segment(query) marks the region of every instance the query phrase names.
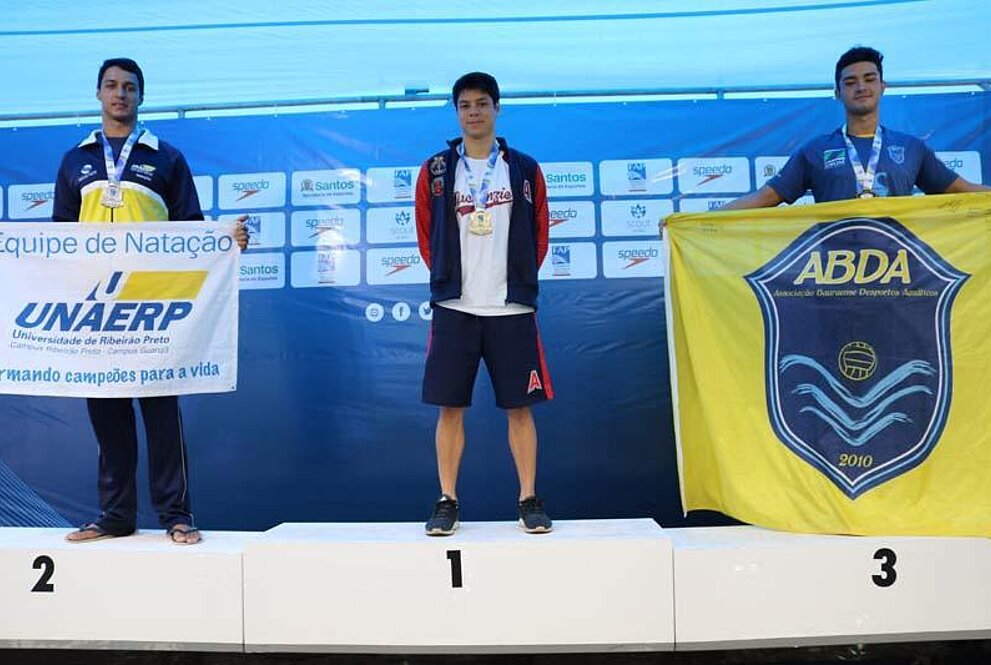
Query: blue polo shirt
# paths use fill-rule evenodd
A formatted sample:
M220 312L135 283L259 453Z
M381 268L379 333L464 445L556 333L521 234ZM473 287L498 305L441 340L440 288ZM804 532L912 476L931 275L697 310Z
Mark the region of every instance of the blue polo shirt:
M841 128L831 133L816 137L793 154L782 169L767 183L785 202L791 203L811 190L816 202L854 199L857 195L856 179L847 155L847 149L841 133ZM928 194L943 193L956 178L956 174L937 158L933 150L921 140L916 137L884 128L881 151L873 190L876 196L910 196L915 185ZM850 137L863 165L867 165L874 137Z

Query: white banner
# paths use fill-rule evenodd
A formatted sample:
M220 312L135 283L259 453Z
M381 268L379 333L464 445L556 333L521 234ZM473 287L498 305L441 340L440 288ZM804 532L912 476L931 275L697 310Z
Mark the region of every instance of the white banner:
M237 377L238 299L239 251L233 237L234 225L211 222L157 222L133 224L13 223L0 225L0 393L76 397L138 397L234 391Z

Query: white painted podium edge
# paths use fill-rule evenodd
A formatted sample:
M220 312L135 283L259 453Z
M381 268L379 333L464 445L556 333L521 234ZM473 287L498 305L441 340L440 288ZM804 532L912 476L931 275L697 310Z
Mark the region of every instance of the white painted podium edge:
M616 644L593 643L589 644L488 645L468 644L424 645L343 645L245 644L245 653L318 653L388 655L400 654L419 655L427 654L434 655L553 654L655 652L672 652L676 649L674 643L638 643Z
M991 639L991 630L976 630L974 631L933 631L906 633L882 633L867 635L830 635L775 638L748 640L731 640L696 642L675 642L675 652L716 651L743 649L832 646L867 644L934 642Z
M175 651L198 652L231 652L244 653L244 646L243 642L219 643L133 641L93 640L15 640L5 639L0 641L0 649L50 649L73 650L114 650L137 651Z

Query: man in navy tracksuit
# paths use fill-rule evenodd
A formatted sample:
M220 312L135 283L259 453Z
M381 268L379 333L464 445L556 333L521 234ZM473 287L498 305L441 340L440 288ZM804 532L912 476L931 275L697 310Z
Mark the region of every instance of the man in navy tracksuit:
M495 390L497 405L507 411L508 437L520 482L519 505L520 527L530 533L548 532L552 526L535 491L537 437L530 406L554 397L535 318L538 289L538 271L548 249L549 218L544 177L535 159L508 146L504 139L495 137L495 122L499 112L499 87L494 77L476 71L461 77L454 85L452 94L463 136L423 163L416 186L416 225L420 252L429 270L433 313L423 385L423 401L440 407L436 431L436 446L441 494L425 527L429 535L451 535L458 527L457 476L464 445L463 410L469 406L480 359L484 359Z
M144 79L141 68L132 59L116 58L105 61L98 72L97 96L102 107L102 127L65 154L56 181L53 222L138 223L144 221L203 220L191 171L180 151L138 126L138 108L143 101ZM129 535L136 530L137 508L136 469L138 457L135 412L130 398L89 398L86 405L99 446L99 475L100 517L66 536L69 542L78 543ZM199 543L202 537L193 522L188 487L188 464L179 404L176 396L140 397L139 402L146 430L151 497L162 527L174 543L188 545ZM235 236L242 251L247 246L248 236L241 216Z

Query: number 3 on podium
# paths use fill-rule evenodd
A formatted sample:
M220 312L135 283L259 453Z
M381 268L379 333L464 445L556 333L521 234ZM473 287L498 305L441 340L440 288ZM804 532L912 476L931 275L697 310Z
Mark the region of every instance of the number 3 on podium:
M889 548L881 548L876 551L873 556L874 560L881 561L880 574L876 574L872 575L872 581L879 587L885 588L893 585L897 578L897 573L895 569L895 564L897 560L895 552Z

